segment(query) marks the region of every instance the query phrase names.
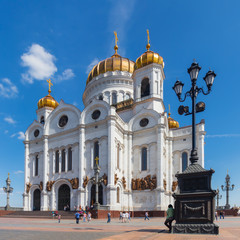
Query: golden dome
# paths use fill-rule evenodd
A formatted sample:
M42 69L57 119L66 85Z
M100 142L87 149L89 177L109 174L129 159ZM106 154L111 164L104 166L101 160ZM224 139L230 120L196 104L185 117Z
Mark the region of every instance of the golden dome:
M134 67L135 69L136 70L150 64L155 63L163 66L164 68L164 64L163 59L159 54L149 50L150 49L150 45L149 41L150 41L149 35L149 31L147 29L148 40L148 44L146 46L147 51L144 53L138 58L137 59Z
M169 115L168 119L168 123L169 129L175 128L179 128L179 123L169 116L172 114L168 113L168 117Z
M93 67L93 68L89 74L87 80L86 85L95 77L101 74L112 71L125 71L131 73L133 73L134 69L134 62L126 58L121 57L117 52L118 48L117 43L118 40L115 32L114 32L116 39L116 43L114 47L115 53L112 57L106 59L101 61Z
M51 91L50 87L52 84L50 79L46 81L49 83L49 88L48 93L49 93L48 95L44 97L39 100L37 106L38 104L38 109L45 107L50 107L55 109L59 104L58 103L51 95L51 93L50 95Z

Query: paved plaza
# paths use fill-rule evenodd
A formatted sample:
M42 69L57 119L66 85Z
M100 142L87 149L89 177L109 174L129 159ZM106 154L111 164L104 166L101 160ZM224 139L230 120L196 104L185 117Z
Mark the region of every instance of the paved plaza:
M172 239L176 240L191 239L207 240L218 239L227 239L231 240L240 239L240 217L227 217L223 220L219 220L215 222L220 226L220 235L195 235L171 234L167 233L166 229L163 223L165 218L152 218L146 221L142 218L134 218L128 223L122 223L117 219L112 219L111 223L107 224L105 219L97 220L93 219L90 223L87 222L83 223L82 221L77 225L74 220L66 220L62 219L60 225L56 219L23 218L14 218L0 217L0 240L38 240L42 239L57 240L72 240L81 239L88 240L101 239L110 240L147 239Z

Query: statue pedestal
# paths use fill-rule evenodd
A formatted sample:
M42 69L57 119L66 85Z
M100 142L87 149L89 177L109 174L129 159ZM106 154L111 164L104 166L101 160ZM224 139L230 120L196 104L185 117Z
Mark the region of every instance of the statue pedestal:
M196 164L191 164L184 172L180 174L175 174L178 179L178 187L179 185L178 193L172 195L175 199L175 216L176 224L172 228L172 233L185 233L189 234L193 233L202 234L219 234L219 227L213 223L214 219L215 203L214 196L215 198L216 192L211 189L211 177L215 170L207 170L203 169L200 165Z

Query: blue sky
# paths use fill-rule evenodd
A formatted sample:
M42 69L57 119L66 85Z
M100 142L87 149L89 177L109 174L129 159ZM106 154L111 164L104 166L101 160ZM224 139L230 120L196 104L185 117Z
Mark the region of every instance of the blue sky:
M22 196L24 185L24 145L22 141L23 135L27 128L36 117L37 101L47 95L48 85L45 80L50 77L53 81L52 95L58 102L62 99L67 103L76 105L79 109L83 110L82 96L88 74L94 64L101 60L111 56L114 52L114 36L113 31L117 31L119 42L119 54L134 61L144 52L147 41L146 28L150 31L151 50L157 52L163 57L165 64L164 100L166 108L170 103L172 117L180 122L180 126L191 125L191 116L178 116L177 109L180 104L172 88L177 78L185 83L184 90L188 90L190 86L190 81L187 69L195 58L202 68L199 75L198 82L199 87L205 86L203 79L210 66L217 74L210 96L199 95L198 101L203 100L206 104L206 111L197 115L197 123L202 119L206 120L205 169L213 168L216 172L213 176L213 189L225 183L225 178L228 168L232 183L236 185L235 190L230 193L230 204L240 205L240 187L239 183L240 157L240 126L239 122L240 114L237 103L239 99L239 82L240 28L239 1L214 0L210 1L172 1L155 0L145 1L120 0L104 1L79 1L75 0L61 1L54 0L50 1L15 1L1 0L0 17L0 104L0 142L1 150L0 187L4 186L9 171L14 191L11 195L10 203L14 206L22 206ZM0 193L0 206L6 205L6 197L1 188ZM225 193L221 193L223 197L219 205L225 205Z

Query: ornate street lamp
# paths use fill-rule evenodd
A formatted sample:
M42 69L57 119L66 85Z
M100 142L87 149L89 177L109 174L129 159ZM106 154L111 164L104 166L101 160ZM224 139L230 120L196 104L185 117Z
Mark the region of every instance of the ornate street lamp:
M198 160L198 155L196 145L196 130L195 115L197 112L201 112L204 111L205 107L205 103L201 102L200 102L196 104L196 99L199 93L204 93L202 94L207 95L211 92L211 88L213 84L216 75L213 71L209 70L206 74L206 75L203 79L205 80L208 90L207 92L204 92L203 88L199 88L196 84L197 79L199 72L202 68L197 64L199 63L194 62L188 70L191 79L192 85L191 89L185 93L184 98L181 97L182 91L184 85L181 81L177 80L173 87L173 88L180 102L184 102L185 101L187 96L191 97L192 103L192 112L189 112L189 108L186 106L180 106L178 111L181 115L185 113L185 115L192 115L192 147L190 160L192 164L195 164Z
M230 177L227 171L227 175L225 179L226 180L225 183L225 187L223 184L221 187L223 191L226 191L226 202L225 209L230 209L229 198L229 191L233 191L233 190L235 186L233 183L231 187L230 184Z
M218 211L219 205L219 200L222 199L222 195L219 194L219 187L216 191L217 204L216 208Z
M216 191L211 189L211 178L214 171L213 169L207 170L198 164L198 156L196 144L196 128L195 117L196 113L201 112L205 110L205 102L199 102L196 105L196 99L199 93L206 95L210 93L213 82L216 75L213 71L209 71L204 78L208 91L206 92L201 88L196 85L197 80L201 67L195 61L188 70L191 81L191 89L185 93L182 99L182 92L184 84L179 80L174 84L173 88L180 102L184 102L189 95L192 101L192 109L190 113L189 108L190 107L181 105L178 110L178 114L192 115L192 146L190 158L191 163L182 173L178 173L175 175L178 180L178 191L172 195L175 199L175 216L176 222L172 229L172 233L185 233L192 234L190 233L207 234L218 234L219 230L219 227L213 223L214 219L214 210Z
M11 186L10 188L11 181L9 177L10 174L8 172L8 178L6 180L6 187L3 187L4 192L7 193L7 203L5 209L6 210L10 210L9 198L9 194L13 192L13 188Z

